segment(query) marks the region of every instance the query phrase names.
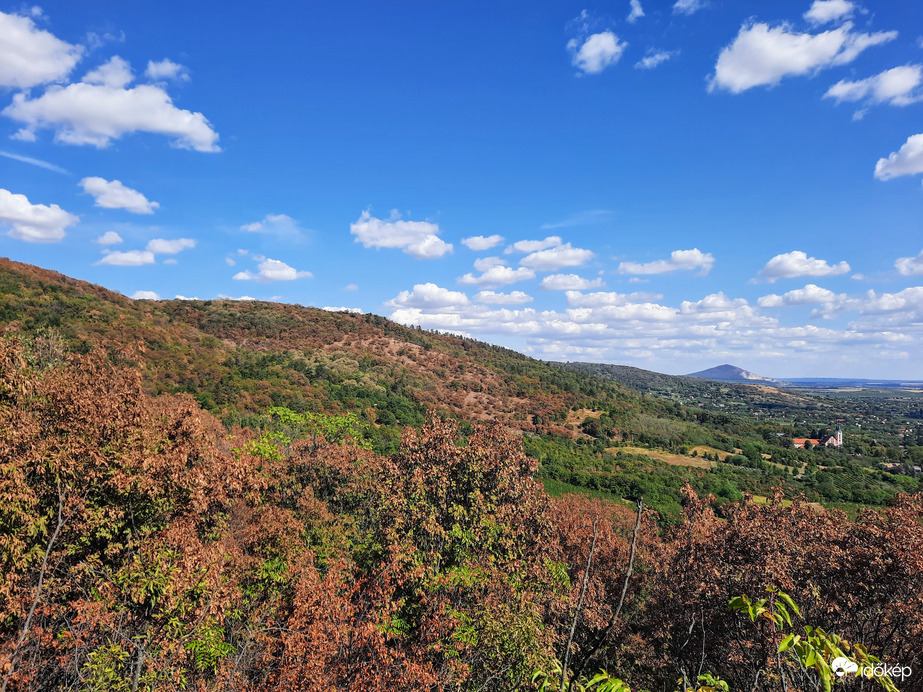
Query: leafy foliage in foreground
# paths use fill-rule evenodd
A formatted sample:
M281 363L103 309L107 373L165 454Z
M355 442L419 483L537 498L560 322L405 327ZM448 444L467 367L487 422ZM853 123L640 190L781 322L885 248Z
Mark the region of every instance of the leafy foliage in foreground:
M768 504L728 504L721 517L687 485L679 522L663 531L650 509L640 516L634 572L626 574L635 515L630 509L585 497L549 498L534 478L536 465L499 426L462 429L451 421L434 417L418 431L408 431L394 456L377 455L343 433L341 445L323 438L352 425L348 420L304 418L318 429L298 429L289 418L259 431L225 429L188 396L152 397L144 392L138 370L114 364L105 352L68 356L63 362L39 364L16 340L1 340L0 359L0 669L4 691L46 689L107 690L529 690L535 670L554 670L573 625L572 679L593 679L599 670L615 671L635 689L675 689L677 679L694 680L707 671L736 689L777 691L782 681L777 659L779 635L728 611L730 599L775 585L798 600L806 623L866 647L867 654L914 670L898 687L909 691L923 686L923 501L903 496L886 510L861 512L856 520L776 498Z

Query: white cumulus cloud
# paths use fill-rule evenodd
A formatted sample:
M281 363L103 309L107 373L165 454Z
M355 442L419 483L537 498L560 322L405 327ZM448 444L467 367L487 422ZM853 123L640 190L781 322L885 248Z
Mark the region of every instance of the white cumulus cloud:
M814 24L823 24L843 19L852 15L855 10L855 4L847 0L814 0L808 11L804 13L804 18Z
M771 282L781 278L790 278L810 276L815 277L841 275L850 272L850 266L845 260L831 266L826 260L809 257L802 251L793 251L791 252L777 255L770 259L760 273Z
M416 284L411 291L401 291L396 297L385 303L388 308L410 308L443 309L467 305L470 301L465 293L444 288L429 282L422 284Z
M546 290L559 290L568 291L585 290L595 288L602 288L605 284L601 278L590 280L582 277L576 274L554 274L544 277L540 284L540 288Z
M877 162L874 173L875 177L881 180L886 180L905 175L912 175L923 172L923 133L910 136L898 152L892 152L888 158L882 158Z
M566 45L572 56L572 64L585 74L599 74L608 67L617 63L628 44L621 41L612 31L605 31L591 35L581 42L577 39L571 39Z
M923 81L923 65L917 64L896 67L882 72L877 75L858 81L841 80L829 88L824 95L825 98L834 98L838 102L850 102L863 101L871 105L886 104L897 106L905 106L923 100L923 90L919 89Z
M429 259L441 257L453 250L452 244L444 242L439 236L440 230L438 224L428 222L402 220L400 214L393 210L390 220L380 219L372 216L368 211L364 211L358 220L350 226L350 231L365 248L397 248L417 259Z
M41 204L32 204L25 195L13 193L0 187L0 224L11 226L6 234L14 238L28 242L58 242L66 236L65 229L79 221L79 217L64 210L56 204L47 205Z
M85 75L82 81L88 84L101 85L118 89L122 88L131 83L134 79L129 63L119 56L113 56L110 60Z
M540 271L552 271L567 267L579 266L593 258L596 254L589 250L572 247L570 243L551 248L537 251L527 255L520 261L521 265Z
M97 244L106 246L110 245L121 244L123 241L122 237L116 232L112 231L108 231L96 238L93 242L97 243Z
M709 83L709 90L723 89L736 94L757 86L772 86L779 83L784 77L812 74L823 69L851 62L867 48L888 42L897 37L896 31L867 34L853 32L850 21L837 28L816 34L795 32L787 23L772 28L768 24L751 22L743 25L734 41L721 51Z
M497 287L525 280L531 279L535 277L535 272L530 269L521 267L516 269L501 265L495 265L484 269L480 275L475 275L471 273L467 273L458 279L458 282L462 284L489 287Z
M156 292L147 290L138 290L130 296L133 300L159 300L160 296Z
M266 258L258 264L258 272L254 273L248 270L239 272L233 276L233 280L254 280L259 282L288 281L303 278L311 278L313 275L308 271L299 271L282 261L273 259Z
M104 250L104 256L95 264L119 266L141 266L155 263L155 257L153 252L146 250L140 250L118 251Z
M474 236L462 239L461 243L473 251L481 251L489 249L503 242L504 238L498 234L494 234L489 236Z
M526 240L518 241L512 244L505 249L505 254L510 254L514 252L530 253L549 248L557 247L563 244L562 238L558 236L549 236L542 240Z
M0 12L0 86L19 89L28 89L35 86L65 79L73 69L83 54L83 47L66 43L48 32L37 28L33 20L29 17Z
M715 263L715 259L711 253L704 253L694 247L690 250L681 250L673 251L669 259L658 260L647 263L623 262L619 263L618 272L626 274L650 275L668 273L683 270L699 270L699 275L704 276L708 274Z
M145 249L156 254L177 254L185 249L194 248L197 242L193 239L183 238L177 239L151 239L148 243Z
M150 201L141 193L126 186L118 180L108 181L100 177L86 177L81 180L79 184L84 190L95 198L95 206L113 209L124 209L132 213L141 214L151 214L159 207L159 203Z
M903 257L896 260L894 265L900 275L907 276L919 276L923 275L923 249L916 257Z
M156 85L140 85L130 88L81 82L63 86L52 85L40 96L33 98L24 93L14 95L12 103L3 110L2 114L25 125L17 134L18 139L35 140L37 130L46 129L54 130L56 142L76 145L90 145L102 148L127 134L145 132L171 137L174 146L204 152L220 151L217 134L203 114L177 108L166 91Z
M758 306L766 308L789 306L798 306L812 304L829 304L846 298L842 294L838 294L813 284L807 284L802 288L789 291L782 295L772 294L760 297L757 302Z
M168 79L181 80L185 81L189 79L188 72L184 66L167 59L160 61L148 61L145 74L150 80L159 81Z
M481 290L474 296L474 300L479 303L486 304L522 304L534 301L533 297L522 291L513 291L509 293L496 292L491 290Z

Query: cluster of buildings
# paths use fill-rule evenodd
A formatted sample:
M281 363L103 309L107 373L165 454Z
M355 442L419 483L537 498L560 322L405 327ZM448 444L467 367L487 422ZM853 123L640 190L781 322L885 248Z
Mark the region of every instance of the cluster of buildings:
M803 449L808 442L813 448L819 446L830 447L834 447L838 448L842 446L843 442L843 434L840 426L838 422L834 434L826 438L817 439L811 438L793 438L793 446L798 449Z

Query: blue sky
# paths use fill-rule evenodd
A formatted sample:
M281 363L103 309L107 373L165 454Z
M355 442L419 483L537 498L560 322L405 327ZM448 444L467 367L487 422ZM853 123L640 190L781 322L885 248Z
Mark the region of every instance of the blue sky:
M729 362L769 376L855 376L923 379L923 5L918 2L629 0L599 4L556 2L280 2L261 7L201 2L0 4L0 255L57 270L136 297L252 298L379 313L408 324L461 333L547 359L623 363L673 374Z

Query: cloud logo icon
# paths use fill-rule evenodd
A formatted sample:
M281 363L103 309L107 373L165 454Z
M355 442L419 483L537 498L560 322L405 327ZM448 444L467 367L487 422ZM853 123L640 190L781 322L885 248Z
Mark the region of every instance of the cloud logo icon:
M837 657L832 661L831 666L832 671L836 674L837 677L842 677L849 673L856 673L859 667L858 664L844 657Z

